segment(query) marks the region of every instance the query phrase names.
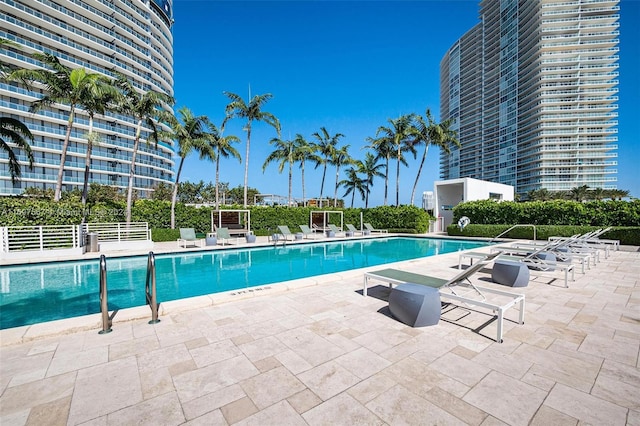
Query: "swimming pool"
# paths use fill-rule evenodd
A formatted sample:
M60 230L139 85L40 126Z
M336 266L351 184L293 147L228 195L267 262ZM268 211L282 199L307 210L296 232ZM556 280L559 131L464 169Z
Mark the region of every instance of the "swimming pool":
M486 246L485 242L425 238L386 237L382 238L297 244L288 246L245 248L156 255L157 298L161 302L275 283L295 279L366 267ZM99 312L99 259L88 261L60 262L3 267L0 272L0 329L90 314ZM107 274L109 309L113 310L145 305L146 256L107 259Z

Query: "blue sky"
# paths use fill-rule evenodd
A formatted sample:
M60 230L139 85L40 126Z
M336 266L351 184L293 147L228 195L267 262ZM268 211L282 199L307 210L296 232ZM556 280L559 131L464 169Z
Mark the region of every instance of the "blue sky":
M274 97L263 109L280 118L283 140L300 133L308 139L324 125L331 134L344 133L339 146L350 144L349 154L362 160L366 152L366 138L375 136L376 129L392 118L409 113L424 113L428 107L439 120L439 63L448 48L478 21L479 2L462 0L434 1L252 1L174 0L174 58L176 107L187 106L197 115L207 115L217 126L221 123L228 100L223 91L236 93L247 100L250 87L251 95L269 93ZM618 188L630 190L633 197L640 197L640 181L636 168L640 162L639 109L640 93L640 38L638 30L640 19L640 0L621 0L620 40ZM280 175L274 163L262 172L263 162L272 149L268 142L277 134L265 123L253 123L251 143L249 185L264 193L288 195L288 176L286 170ZM195 155L187 159L181 180L214 182L215 164L199 160ZM417 190L415 203L419 205L422 192L433 189L433 181L439 179L438 151L431 147ZM221 179L234 187L243 184L244 164L230 159L221 161ZM417 171L418 160L400 170L400 203L408 204ZM321 171L308 164L305 173L306 197L319 196ZM246 135L239 120L232 120L225 134L237 135L243 141L235 146L244 159ZM384 181L375 180L369 206L383 204ZM334 196L335 168L329 168L323 195ZM294 168L293 197L302 197L300 170ZM395 203L395 166L393 162L389 185L389 203ZM357 195L355 206L364 206Z

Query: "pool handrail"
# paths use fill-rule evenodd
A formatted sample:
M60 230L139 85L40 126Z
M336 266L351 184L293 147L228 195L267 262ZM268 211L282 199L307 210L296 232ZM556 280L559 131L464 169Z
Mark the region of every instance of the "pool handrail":
M100 301L102 324L102 329L98 334L106 334L112 331L111 327L112 323L109 316L108 305L108 301L106 265L106 259L105 255L100 255Z
M158 318L158 308L156 288L156 279L155 256L152 250L148 255L147 269L146 278L145 290L147 303L150 307L152 312L152 318L149 324L154 324L160 322Z

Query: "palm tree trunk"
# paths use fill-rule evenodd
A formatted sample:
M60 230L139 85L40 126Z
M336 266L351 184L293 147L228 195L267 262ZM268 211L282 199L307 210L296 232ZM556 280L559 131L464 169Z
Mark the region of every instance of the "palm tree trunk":
M177 173L172 196L171 211L171 229L175 229L175 207L176 203L179 184L179 180L184 161L184 157L181 159Z
M319 203L319 207L322 207L323 189L325 181L326 171L327 168L326 163L324 165L322 178L321 182L321 186Z
M218 149L218 154L216 158L216 164L215 185L215 202L216 210L220 209L219 208L219 170L220 154Z
M247 196L248 181L249 159L250 146L251 124L250 119L247 124L247 141L245 161L244 187L243 198L243 205L245 209L247 206L247 202L248 194Z
M89 117L89 130L87 140L87 148L85 160L85 166L83 188L81 202L84 207L86 204L88 193L88 184L90 169L92 148L93 144L93 117L91 114ZM84 211L83 216L82 222L84 223L86 218Z
M420 163L416 178L413 187L411 197L411 205L414 205L414 201L415 193L421 173L427 154L429 145L428 142L425 144L425 148L422 159Z
M352 193L351 208L353 208L355 195L355 188Z
M396 183L396 207L400 206L399 205L399 184L400 168L400 164L401 152L399 147L397 155L397 162Z
M386 159L385 181L384 198L384 203L385 207L387 205L388 195L388 185L389 165L389 156L387 156Z
M66 133L62 148L61 157L61 163L59 168L58 173L54 195L54 201L57 202L61 199L62 183L66 158L72 127L74 120L74 105L71 105L70 113L68 121Z
M131 222L132 212L132 205L133 189L135 169L135 163L138 147L139 149L140 136L142 128L142 119L139 119L137 124L136 135L134 142L134 144L131 161L128 181L127 198L126 217L126 221L127 225Z
M304 208L306 206L305 191L304 171L304 161L301 161L301 170L302 190L302 204Z
M292 207L292 178L293 170L292 172L293 166L293 160L289 161L289 184L288 203L288 207Z
M334 208L337 207L337 197L339 182L339 166L337 166L336 169L336 179L334 195Z

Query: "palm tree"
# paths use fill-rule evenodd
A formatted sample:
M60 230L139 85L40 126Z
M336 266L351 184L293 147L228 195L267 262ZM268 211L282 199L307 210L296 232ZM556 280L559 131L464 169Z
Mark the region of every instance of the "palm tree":
M127 196L126 219L127 224L131 222L131 218L133 195L133 188L137 153L139 148L143 124L151 130L146 139L147 146L151 141L157 145L159 135L155 120L160 119L169 121L171 119L169 114L161 109L164 105L169 106L174 103L174 99L170 95L152 90L142 93L138 92L125 76L119 76L116 82L117 86L122 90L124 96L119 107L122 112L132 115L137 122L134 144L131 159L128 182Z
M315 168L321 165L323 166L323 171L321 183L319 203L319 207L322 207L323 194L327 165L330 163L339 140L339 138L344 137L344 135L340 133L336 133L335 135L331 136L325 127L321 127L320 132L313 133L312 135L318 142L314 144L318 153L314 160L315 162Z
M336 175L334 197L334 207L337 207L337 197L339 185L339 172L342 165L348 164L352 164L353 160L349 154L348 149L351 145L345 145L339 149L335 149L332 156L330 160L329 159L330 164L336 166Z
M240 142L239 138L233 135L227 136L223 136L225 126L227 119L225 118L219 130L213 123L208 123L209 127L208 139L213 155L212 160L215 160L216 165L215 178L215 201L216 209L219 209L219 181L220 159L222 157L227 158L231 156L241 162L241 158L239 152L230 144Z
M295 142L293 141L283 140L279 138L273 138L269 143L275 146L275 150L270 153L262 165L263 173L271 162L278 161L278 170L281 174L286 164L288 164L289 171L288 180L288 206L292 206L292 180L294 157Z
M369 195L371 191L371 187L373 186L373 179L376 177L383 177L386 175L379 170L386 168L384 164L380 164L376 161L379 159L370 152L365 153L365 160L359 163L359 172L365 175L366 177L363 181L365 194L366 194L365 204L365 208L368 208Z
M229 92L223 92L231 101L226 108L226 112L229 117L235 117L247 119L247 123L244 128L247 133L247 138L245 162L244 185L244 207L247 208L247 198L248 178L249 164L250 144L252 124L253 121L263 121L275 128L279 138L280 134L280 124L278 119L272 114L262 110L263 105L272 98L272 94L255 95L252 99L249 94L250 99L248 105L239 95Z
M177 142L178 154L180 160L174 185L171 207L171 229L175 229L175 207L177 196L180 177L185 158L195 150L203 157L209 156L212 159L211 147L209 144L209 138L206 132L207 120L206 116L195 116L190 109L186 107L179 108L180 119L174 117L170 122L171 131L166 136Z
M302 205L306 206L305 181L305 163L308 161L312 161L316 162L319 161L319 157L315 153L316 149L315 144L311 144L300 134L296 134L294 141L293 157L294 161L298 161L300 163L302 186Z
M362 164L359 160L355 162L356 167L349 167L346 171L347 178L339 182L339 186L344 186L346 190L343 196L345 197L351 194L351 208L353 208L355 195L356 191L360 193L362 200L365 200L366 188L366 179L363 179L358 176L362 169Z
M424 150L413 187L411 195L411 205L414 205L415 194L422 170L427 156L429 145L435 145L448 154L451 152L450 145L453 144L459 147L460 143L457 138L457 132L451 129L452 120L446 120L440 123L435 123L429 109L427 109L425 114L427 122L419 115L415 117L416 136L414 140L414 146L424 144Z
M97 114L104 115L106 110L116 110L121 94L111 81L105 81L101 79L88 86L88 89L92 95L84 101L83 108L89 117L89 130L87 134L87 149L85 157L85 165L84 178L81 202L84 206L87 200L89 185L89 176L90 172L92 148L99 141L99 135L93 132L94 116Z
M412 142L417 133L413 125L414 114L401 115L398 119L388 119L389 127L385 126L380 126L377 131L376 135L383 134L383 138L387 139L389 144L394 147L394 156L397 162L396 181L396 206L399 206L400 178L400 164L407 165L404 153L409 152L413 154L415 159L416 152Z
M0 117L0 149L6 153L9 161L8 165L12 183L16 183L21 176L21 168L16 154L13 149L9 144L9 142L24 150L27 155L29 162L29 167L33 168L34 157L30 146L26 139L33 141L33 136L27 126L19 120L9 117Z
M567 195L570 199L581 202L587 199L588 197L589 186L587 185L583 185L581 186L572 188L568 193Z
M384 176L385 180L384 189L384 205L387 206L388 194L389 166L390 160L394 150L390 140L384 137L376 138L367 137L367 140L370 144L366 147L373 149L376 153L375 160L384 159L385 161L383 166L385 170Z
M613 189L612 190L608 190L608 196L613 200L621 200L624 198L629 196L629 191L627 190Z
M35 53L31 55L51 69L22 69L13 71L8 78L12 80L19 80L27 86L32 87L34 81L42 84L46 93L42 98L32 103L30 107L30 112L35 112L45 107L55 104L67 104L69 108L69 113L65 138L61 150L60 166L58 173L54 195L54 201L59 201L61 196L62 184L65 162L72 129L75 118L76 108L85 106L92 102L93 92L92 88L100 82L108 83L110 79L100 74L88 72L83 68L72 69L62 64L58 58L50 54Z

